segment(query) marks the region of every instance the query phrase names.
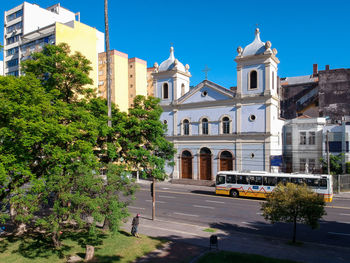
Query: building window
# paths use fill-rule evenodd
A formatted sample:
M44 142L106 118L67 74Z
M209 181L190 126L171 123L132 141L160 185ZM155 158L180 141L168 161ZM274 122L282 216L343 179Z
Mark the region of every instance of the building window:
M130 88L133 88L133 84L130 84Z
M167 120L165 120L162 122L166 125L167 124Z
M100 70L99 72L99 76L103 75L103 70Z
M185 119L183 122L183 134L185 135L189 135L189 120Z
M168 99L169 98L168 89L168 85L169 84L165 83L163 85L163 99Z
M202 120L202 134L208 134L208 119L204 118Z
M224 117L222 120L222 130L223 134L229 134L230 132L230 121L228 117Z
M12 71L7 73L7 76L17 76L15 77L19 76L19 72L17 69L16 71Z
M182 84L181 87L181 95L182 97L185 93L185 84Z
M252 89L257 89L257 71L254 70L250 72L249 77L249 88Z
M315 145L315 132L309 132L309 145Z
M15 48L12 48L6 51L7 56L13 55L18 53L19 50L18 47L13 47Z
M254 121L256 120L256 116L252 114L252 115L249 116L249 120L253 122Z
M23 9L19 10L18 11L7 16L7 22L9 22L17 18L22 16L23 14Z
M306 145L306 132L300 132L300 145Z
M7 38L7 45L17 42L18 42L21 35L22 34L20 34Z
M18 22L20 23L17 23L8 27L7 26L6 32L9 33L13 32L14 31L22 28L22 22Z
M275 74L273 70L272 72L272 90L274 90L275 84Z
M290 132L286 132L286 145L292 145L292 133Z
M130 77L131 78L134 76L131 74Z
M104 81L99 81L98 84L100 86L104 84Z
M134 67L132 66L134 65L130 65L130 68Z
M342 152L342 142L340 141L329 141L329 151L334 153L338 153Z
M316 168L315 159L309 159L308 162L308 166L309 172L311 172L315 171Z
M306 159L305 158L301 158L300 161L300 172L305 172Z
M7 67L11 67L19 65L18 64L18 59L13 59L6 62Z

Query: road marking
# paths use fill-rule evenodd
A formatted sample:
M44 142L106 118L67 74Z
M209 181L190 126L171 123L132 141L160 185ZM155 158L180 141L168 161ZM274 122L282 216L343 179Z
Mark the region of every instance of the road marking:
M253 226L256 225L258 225L266 227L272 227L272 225L271 224L257 223L242 222L240 223Z
M259 212L255 214L259 215L263 215L263 213Z
M349 236L350 236L350 234L344 233L331 232L327 232L330 234L338 235Z
M174 212L174 214L187 216L198 217L200 217L198 215L188 214L182 213Z
M167 202L161 201L156 201L156 203L165 203ZM146 200L146 202L152 202L152 200Z
M128 208L141 210L145 210L145 208L137 207L132 206L128 206Z
M169 188L160 188L166 190L171 189Z
M350 216L350 214L340 213L340 215Z
M197 205L193 205L194 207L201 208L214 209L216 209L214 207L206 206Z
M159 195L159 197L165 198L169 198L174 199L176 197L168 196Z
M221 201L216 201L208 200L204 200L207 202L216 203L225 204L225 202Z
M350 210L350 207L346 207L334 206L326 206L326 208L332 208L343 209Z

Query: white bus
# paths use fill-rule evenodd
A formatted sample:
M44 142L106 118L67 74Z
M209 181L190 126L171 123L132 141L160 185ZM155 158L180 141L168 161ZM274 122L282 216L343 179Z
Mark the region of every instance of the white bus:
M297 184L305 184L319 194L324 196L324 200L327 202L332 202L333 196L333 190L332 175L326 175L302 174L295 173L291 174L283 173L271 173L259 171L242 172L232 171L220 171L216 176L216 194L225 195L229 195L233 197L243 196L248 197L265 198L267 194L271 193L277 184L281 182L285 184L289 182Z

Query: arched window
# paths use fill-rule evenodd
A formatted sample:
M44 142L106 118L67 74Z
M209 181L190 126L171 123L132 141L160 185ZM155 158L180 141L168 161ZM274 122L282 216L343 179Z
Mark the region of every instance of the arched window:
M182 84L181 87L181 95L182 97L185 93L185 84Z
M183 134L185 135L189 135L189 120L185 119L183 122Z
M248 88L253 89L257 89L257 71L254 70L250 72L250 87Z
M224 117L222 120L222 133L225 134L229 134L230 132L230 121L228 117Z
M202 134L208 134L208 120L207 118L203 118L202 121Z
M167 99L169 98L168 94L169 96L168 91L168 85L169 84L165 83L163 85L163 99Z

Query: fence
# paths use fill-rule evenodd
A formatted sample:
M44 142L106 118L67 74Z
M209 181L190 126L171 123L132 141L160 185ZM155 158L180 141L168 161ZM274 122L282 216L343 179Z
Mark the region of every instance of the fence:
M333 189L334 193L345 192L350 191L350 174L345 174L343 175L333 175Z

